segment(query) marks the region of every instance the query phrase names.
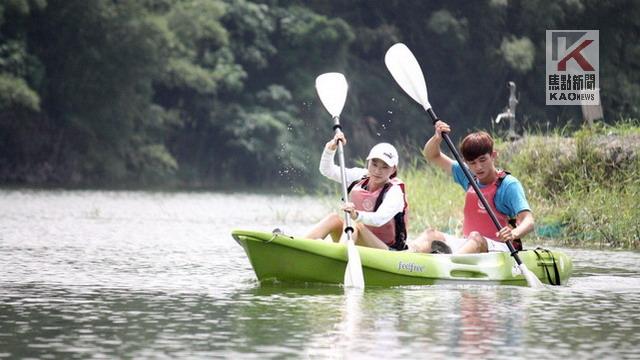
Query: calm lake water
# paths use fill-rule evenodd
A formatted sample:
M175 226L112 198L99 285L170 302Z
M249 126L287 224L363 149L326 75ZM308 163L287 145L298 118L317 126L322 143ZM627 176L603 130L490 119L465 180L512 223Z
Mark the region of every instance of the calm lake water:
M478 359L521 358L640 358L640 253L563 249L573 258L575 270L569 285L543 290L503 286L445 286L366 289L363 294L348 292L339 287L313 285L292 287L284 285L260 286L241 247L229 235L233 228L264 230L280 227L292 234L301 234L327 210L327 204L308 198L239 194L66 191L4 191L0 191L0 358L386 358L469 358Z

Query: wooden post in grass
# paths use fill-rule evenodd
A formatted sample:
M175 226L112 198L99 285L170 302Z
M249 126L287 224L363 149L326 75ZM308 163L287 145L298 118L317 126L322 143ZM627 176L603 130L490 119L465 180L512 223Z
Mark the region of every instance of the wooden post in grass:
M595 120L600 120L604 118L603 115L602 105L600 99L600 89L596 89L596 96L600 105L581 105L582 114L584 121L589 125L587 126L592 127Z

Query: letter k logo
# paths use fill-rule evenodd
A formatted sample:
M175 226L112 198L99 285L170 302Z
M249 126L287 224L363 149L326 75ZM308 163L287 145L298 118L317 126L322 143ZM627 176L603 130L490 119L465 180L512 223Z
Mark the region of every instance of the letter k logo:
M593 66L584 58L580 52L594 41L592 40L584 40L581 44L559 61L557 67L559 71L566 71L567 61L572 58L579 64L583 71L594 71Z
M552 59L556 61L561 53L565 53L582 38L588 33L585 31L578 31L574 32L566 31L554 31L552 35ZM591 63L580 53L594 41L591 39L585 39L576 46L573 50L568 53L561 59L557 63L557 71L567 71L567 63L570 59L574 59L578 65L582 68L582 71L595 71L595 70Z

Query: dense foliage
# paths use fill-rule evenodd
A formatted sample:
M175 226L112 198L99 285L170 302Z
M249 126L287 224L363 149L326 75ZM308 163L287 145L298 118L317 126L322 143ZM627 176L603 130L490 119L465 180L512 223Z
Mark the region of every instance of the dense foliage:
M439 114L461 129L490 126L489 120L506 104L506 82L513 79L519 86L521 122L557 124L580 120L577 107L544 107L544 44L546 29L600 29L600 75L605 118L613 120L620 115L639 116L640 3L636 1L567 0L563 1L342 1L154 0L132 1L77 0L9 0L0 2L0 181L5 184L84 186L140 186L155 185L217 188L235 186L284 186L312 184L321 147L331 133L331 122L316 98L313 82L318 74L328 71L344 71L351 85L343 122L350 139L349 156L362 156L368 147L382 139L414 149L432 132L418 108L402 94L388 74L382 60L386 49L397 40L407 43L419 59L428 78L431 100Z

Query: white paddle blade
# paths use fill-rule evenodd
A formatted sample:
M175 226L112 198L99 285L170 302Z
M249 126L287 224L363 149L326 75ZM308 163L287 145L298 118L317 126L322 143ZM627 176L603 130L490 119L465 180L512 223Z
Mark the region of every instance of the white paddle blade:
M351 287L363 289L365 285L364 282L363 272L361 262L360 255L352 239L348 239L347 242L347 253L348 257L347 261L347 265L344 278L344 287Z
M399 85L409 96L422 105L425 110L431 108L428 98L427 88L424 76L419 64L415 57L408 47L402 43L396 43L387 50L385 57L385 63L389 71L395 80Z
M334 72L330 73L326 73L318 76L315 83L317 92L322 103L328 112L334 117L339 116L345 104L347 95L348 87L347 81L343 74Z
M527 281L528 285L532 288L544 288L544 286L542 282L528 269L524 263L523 263L519 266L522 273Z

